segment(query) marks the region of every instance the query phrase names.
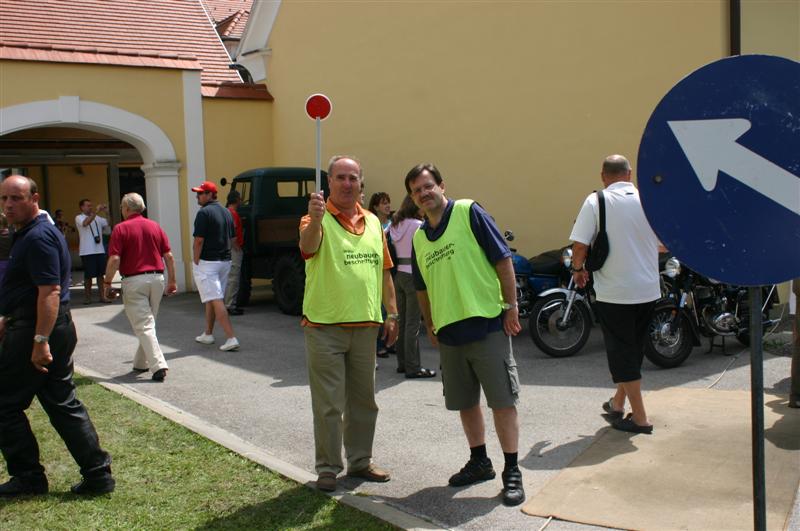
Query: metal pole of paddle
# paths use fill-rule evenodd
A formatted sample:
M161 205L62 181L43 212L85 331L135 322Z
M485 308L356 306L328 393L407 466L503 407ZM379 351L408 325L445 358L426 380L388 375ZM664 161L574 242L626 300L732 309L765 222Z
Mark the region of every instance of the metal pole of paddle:
M315 191L318 192L322 191L321 186L321 121L320 117L315 118L316 126L316 161L315 186Z
M762 294L761 287L749 287L749 296L750 324L749 322L751 362L751 410L752 432L752 463L753 485L754 531L766 531L766 500L765 477L764 409L763 376L763 353L762 344L763 334L762 311Z

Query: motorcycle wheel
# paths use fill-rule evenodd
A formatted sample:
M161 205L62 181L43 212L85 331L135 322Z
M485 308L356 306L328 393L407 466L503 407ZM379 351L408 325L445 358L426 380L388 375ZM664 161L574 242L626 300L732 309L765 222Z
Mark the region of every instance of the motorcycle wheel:
M673 368L682 364L692 352L693 347L689 323L685 315L671 308L662 308L654 312L650 322L644 342L644 354L654 364L663 368Z
M566 308L567 302L564 294L553 294L539 299L531 307L529 326L530 335L537 347L547 355L558 358L571 356L580 350L588 340L592 325L591 314L583 302L576 301L573 305L568 323L564 326L558 326Z

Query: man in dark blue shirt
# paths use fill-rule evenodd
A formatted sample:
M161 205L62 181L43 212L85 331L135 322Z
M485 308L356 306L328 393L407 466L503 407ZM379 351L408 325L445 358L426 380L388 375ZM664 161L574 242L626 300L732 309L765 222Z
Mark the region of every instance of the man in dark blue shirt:
M48 484L44 469L40 463L38 445L24 412L36 396L80 468L83 480L70 489L77 494L99 494L114 491L115 483L111 470L111 456L100 447L98 436L85 408L75 395L72 354L77 342L76 332L69 310L70 261L65 239L57 228L39 217L37 188L35 182L23 176L10 176L0 183L0 197L7 220L16 226L7 273L0 288L0 342L0 447L11 479L0 486L0 497L47 493Z
M195 219L193 237L193 277L202 302L205 306L205 328L202 334L194 338L197 342L209 345L215 342L213 331L215 321L219 322L226 336L226 341L218 348L223 351L239 350L240 345L235 335L224 302L224 297L231 265L231 241L235 236L234 223L230 211L219 204L217 200L218 191L216 185L209 181L204 181L200 186L190 189L197 194L197 201L201 208Z
M521 472L518 466L518 448L519 428L517 413L519 380L510 337L519 334L520 328L516 297L516 286L510 252L491 217L475 202L468 200L448 201L441 175L433 164L420 164L410 171L405 180L406 190L427 218L413 239L412 272L427 331L432 343L439 347L446 408L458 411L470 450L470 458L464 467L449 479L449 485L457 487L495 478L496 474L486 451L484 418L480 403L481 389L492 412L505 463L502 475L504 504L512 506L521 504L525 498Z

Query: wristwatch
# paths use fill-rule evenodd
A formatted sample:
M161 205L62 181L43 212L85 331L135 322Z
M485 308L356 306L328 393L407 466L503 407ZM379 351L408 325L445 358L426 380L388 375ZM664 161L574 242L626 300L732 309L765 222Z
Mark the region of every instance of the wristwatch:
M33 339L35 343L44 344L48 343L49 337L50 336L38 335L39 334L35 335Z
M388 319L399 320L399 314L395 313L388 313L386 317Z
M504 302L501 304L501 308L504 310L509 310L513 308L517 308L518 306L517 302L513 303Z
M571 270L573 273L576 272L581 272L585 270L585 265L582 264L580 268L578 268L572 267Z

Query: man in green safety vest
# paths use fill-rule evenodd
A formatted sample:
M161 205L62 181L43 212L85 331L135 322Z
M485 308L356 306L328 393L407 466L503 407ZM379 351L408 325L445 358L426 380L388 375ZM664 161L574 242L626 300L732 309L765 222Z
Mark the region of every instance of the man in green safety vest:
M330 161L328 171L329 197L326 204L322 192L311 194L308 211L300 223L300 250L305 260L306 278L302 325L304 330L314 426L317 488L324 491L335 491L337 474L343 470L342 444L345 448L348 475L382 483L390 479L389 473L372 464L372 448L378 409L375 399L376 340L380 325L384 323L383 336L388 346L394 344L398 334L395 292L390 273L392 263L380 221L359 203L364 174L359 161L349 156L335 156ZM381 314L381 302L388 311L385 324Z
M462 424L470 449L470 458L464 467L449 479L449 484L456 487L495 478L495 472L486 452L484 418L480 403L481 387L493 414L495 426L504 455L503 502L510 507L522 503L525 498L521 472L517 464L519 429L517 411L519 380L510 338L520 332L515 281L510 251L492 218L472 200L447 200L441 174L433 164L419 164L405 178L405 188L427 219L413 237L412 271L429 339L440 351L446 409L459 411Z

